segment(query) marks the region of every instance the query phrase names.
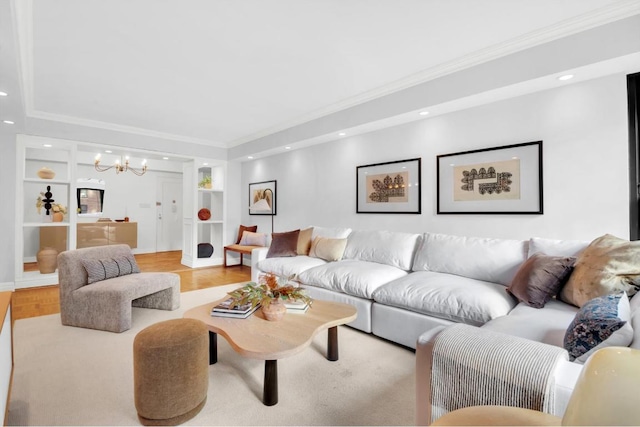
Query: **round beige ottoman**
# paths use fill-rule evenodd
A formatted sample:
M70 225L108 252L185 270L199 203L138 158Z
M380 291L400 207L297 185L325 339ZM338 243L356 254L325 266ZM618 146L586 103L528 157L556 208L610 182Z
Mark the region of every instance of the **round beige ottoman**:
M208 387L209 349L209 331L203 322L193 319L175 319L157 323L146 328L137 334L134 341L134 395L136 408L140 422L144 425L177 425L189 420L199 413L206 401Z

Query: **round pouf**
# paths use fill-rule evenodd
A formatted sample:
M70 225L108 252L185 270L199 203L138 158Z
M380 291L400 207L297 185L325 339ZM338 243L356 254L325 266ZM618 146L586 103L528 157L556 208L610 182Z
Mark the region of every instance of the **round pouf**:
M209 345L208 329L203 322L193 319L174 319L157 323L146 328L137 334L134 341L134 395L136 408L140 422L144 425L177 425L189 420L199 413L206 401L208 387Z

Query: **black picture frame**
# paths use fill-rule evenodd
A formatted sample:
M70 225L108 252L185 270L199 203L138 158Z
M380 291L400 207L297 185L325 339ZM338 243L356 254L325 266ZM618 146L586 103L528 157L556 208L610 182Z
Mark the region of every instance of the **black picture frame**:
M356 168L356 213L408 214L421 214L421 157L404 160L358 166ZM387 182L391 187L386 191Z
M447 154L437 155L437 214L513 214L538 215L543 214L543 169L542 165L543 141L529 142Z
M268 215L272 216L277 214L277 180L272 180L270 181L264 181L249 184L249 215ZM264 211L254 207L255 205L260 199L265 199L265 200L271 209L270 211Z

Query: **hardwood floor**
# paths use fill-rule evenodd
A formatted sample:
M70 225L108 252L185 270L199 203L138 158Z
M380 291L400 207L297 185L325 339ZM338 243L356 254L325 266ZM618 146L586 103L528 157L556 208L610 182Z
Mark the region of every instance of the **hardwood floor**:
M155 253L135 255L136 260L142 272L173 272L181 276L181 291L183 292L234 283L249 281L251 274L250 266L234 266L226 268L221 266L193 269L180 264L181 251L172 251ZM19 289L12 294L12 302L13 320L57 313L60 311L59 300L59 285L53 285L35 288ZM33 265L25 265L25 269L38 269L34 262Z

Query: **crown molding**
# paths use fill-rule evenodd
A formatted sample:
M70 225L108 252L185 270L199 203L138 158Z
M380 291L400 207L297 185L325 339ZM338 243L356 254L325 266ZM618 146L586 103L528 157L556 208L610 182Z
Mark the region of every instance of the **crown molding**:
M640 14L640 2L636 0L622 0L601 8L486 48L431 68L427 69L391 83L319 109L312 112L225 144L202 139L160 132L147 129L51 113L38 110L34 106L33 39L33 0L13 0L19 48L19 67L24 98L25 113L28 118L35 118L140 135L170 140L187 142L221 148L232 148L302 124L429 81L468 68L523 50L635 15Z
M298 117L294 119L264 130L233 141L228 144L229 148L244 144L284 130L355 106L429 81L450 74L533 47L635 15L640 14L640 2L636 0L621 0L613 4L575 17L570 19L523 35L505 42L497 44L431 68L427 69L391 83Z

